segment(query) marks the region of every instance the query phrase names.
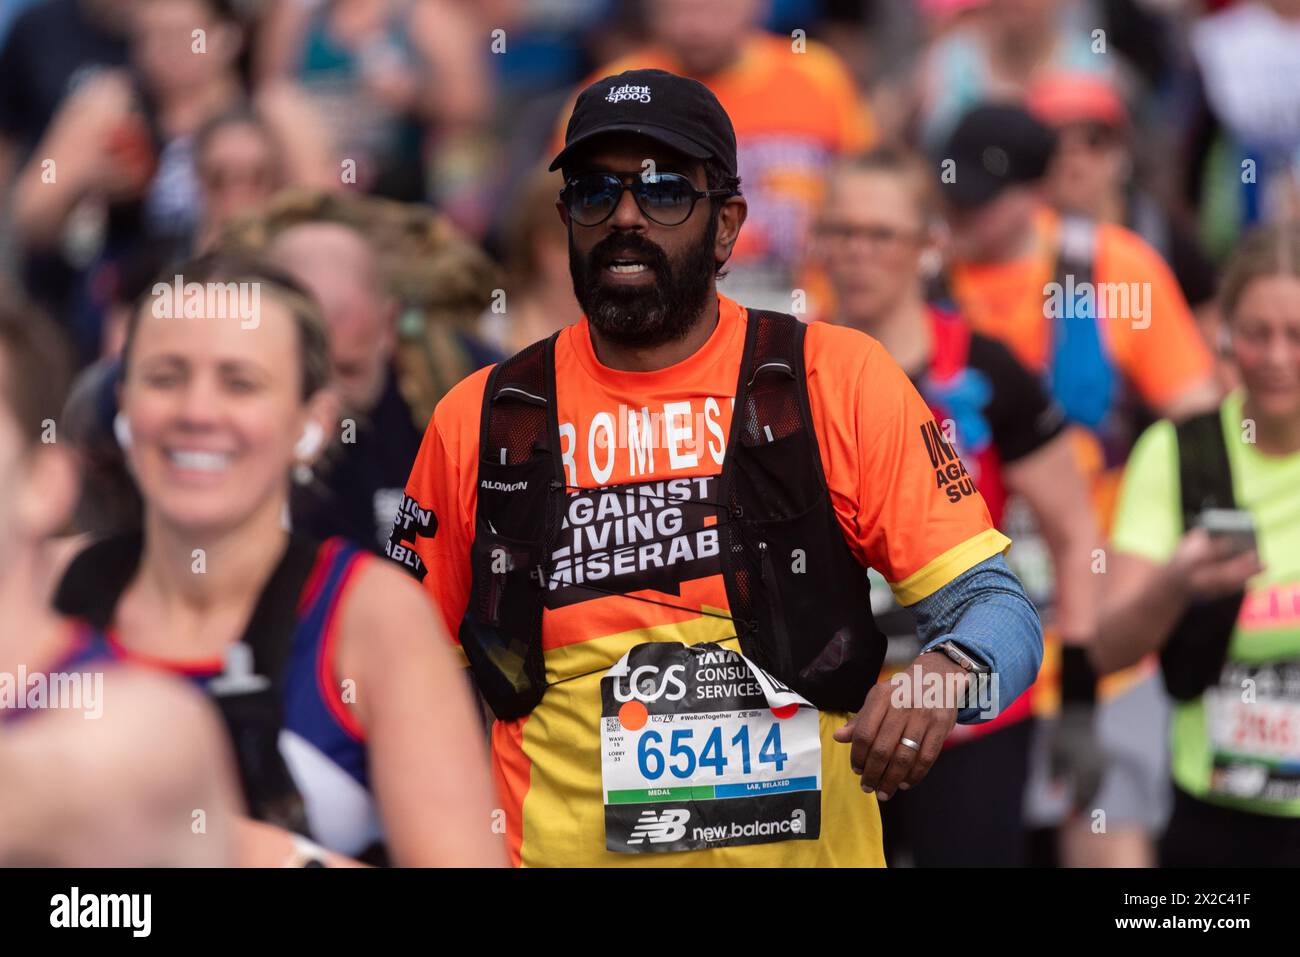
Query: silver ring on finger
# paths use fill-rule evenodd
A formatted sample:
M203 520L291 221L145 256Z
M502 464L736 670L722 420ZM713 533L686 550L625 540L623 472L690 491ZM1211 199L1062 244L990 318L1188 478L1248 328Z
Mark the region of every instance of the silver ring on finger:
M905 746L914 750L919 751L920 747L920 744L905 736L900 738L900 743Z

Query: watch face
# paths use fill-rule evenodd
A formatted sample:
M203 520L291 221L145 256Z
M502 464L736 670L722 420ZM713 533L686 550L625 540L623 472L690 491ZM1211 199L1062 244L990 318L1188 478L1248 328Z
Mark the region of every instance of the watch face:
M941 647L950 658L961 667L968 672L973 673L981 671L980 667L973 658L972 658L952 642L945 642Z

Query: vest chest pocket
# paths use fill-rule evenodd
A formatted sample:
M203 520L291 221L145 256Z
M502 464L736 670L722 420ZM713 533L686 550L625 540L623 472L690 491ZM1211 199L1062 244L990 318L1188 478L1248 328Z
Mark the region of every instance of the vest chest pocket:
M729 500L740 508L728 551L735 570L736 589L757 630L750 640L755 660L823 710L856 710L873 684L884 648L871 618L867 575L849 551L813 458L820 453L810 432L801 430L763 444L738 446Z
M497 718L508 720L527 714L540 699L546 685L540 643L530 638L539 632L544 590L544 556L541 543L516 540L481 529L470 551L474 572L469 606L459 628L459 641L474 671L480 689Z
M469 603L459 629L459 641L474 671L479 688L497 718L509 720L529 713L545 691L544 665L539 637L548 565L547 534L552 518L550 504L555 492L547 459L537 459L521 465L480 464L478 493L480 504L475 538L471 548L472 585ZM547 488L546 508L537 508L537 496L527 492Z

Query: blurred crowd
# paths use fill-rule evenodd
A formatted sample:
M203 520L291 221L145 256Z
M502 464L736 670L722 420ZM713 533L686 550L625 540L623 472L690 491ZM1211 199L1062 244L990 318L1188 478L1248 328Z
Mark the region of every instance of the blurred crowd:
M62 426L81 450L85 481L73 522L78 532L102 535L138 524L142 505L114 432L123 349L138 304L168 271L204 252L240 250L271 261L315 297L324 320L340 420L356 429L348 442L328 442L293 482L292 525L320 540L338 534L381 554L433 406L460 379L577 320L566 233L554 208L561 174L546 172L577 90L596 77L653 66L701 79L733 119L749 218L719 290L744 304L856 325L907 350L907 335L873 323L911 295L950 306L1049 382L1070 420L1090 426L1076 449L1101 531L1109 529L1123 464L1139 432L1153 421L1211 408L1238 380L1220 295L1219 273L1251 229L1300 220L1300 0L336 0L0 0L0 260L6 297L50 316L69 342L77 375ZM1050 764L1060 656L1050 653L1027 720L1039 728L997 772L1011 785L1016 853L995 863L1149 864L1169 813L1166 701L1150 658L1120 672L1102 696L1127 703L1101 735L1112 761L1137 766L1099 841L1094 821L1073 814ZM1114 369L1081 368L1089 342L1048 342L1035 323L1065 235L1082 235L1077 272L1147 288L1156 330L1108 342ZM1067 526L1026 477L1024 495L1010 488L1002 522L1018 545L1009 557L1059 636L1087 630L1078 592L1059 565L1086 533ZM884 828L892 864L944 863L899 806ZM1097 376L1119 375L1131 386L1130 405L1103 402Z
M1196 3L1171 0L932 0L904 4L746 0L635 2L631 0L213 0L9 0L0 6L0 167L6 175L6 262L32 298L73 330L83 360L113 350L111 304L131 276L213 245L225 227L292 187L424 204L499 262L524 255L511 271L550 312L562 304L563 270L541 271L551 217L534 215L551 192L537 162L558 137L562 108L583 80L633 64L668 67L710 81L736 124L753 229L735 255L731 291L786 301L806 262L808 230L829 161L874 142L902 142L937 150L964 111L981 100L1019 98L1062 129L1062 147L1049 184L1059 207L1130 226L1163 255L1194 309L1212 299L1214 270L1245 224L1294 211L1297 131L1293 7L1288 2ZM528 339L489 324L480 337L500 345ZM1246 159L1259 189L1240 189Z

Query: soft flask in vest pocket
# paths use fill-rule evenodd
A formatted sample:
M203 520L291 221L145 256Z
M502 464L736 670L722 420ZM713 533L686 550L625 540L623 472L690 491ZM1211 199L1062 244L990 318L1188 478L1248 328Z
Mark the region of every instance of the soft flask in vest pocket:
M562 472L552 451L558 448L558 426L548 396L553 395L549 357L552 339L531 347L496 368L488 380L480 430L475 537L470 552L472 581L469 603L459 629L459 641L475 676L476 685L497 719L512 720L530 713L542 697L546 686L541 637L543 602L548 586L549 548L560 516L556 500L563 498Z
M478 688L497 719L511 720L528 714L541 699L546 686L541 645L534 637L540 633L545 583L542 578L545 559L542 543L517 540L480 528L470 551L474 572L469 606L459 628L459 641L472 668Z
M721 484L731 518L723 528L725 574L732 613L744 627L741 642L747 656L823 710L855 711L877 679L886 644L871 615L867 572L851 554L833 511L807 396L803 356L804 326L790 317L753 310Z

